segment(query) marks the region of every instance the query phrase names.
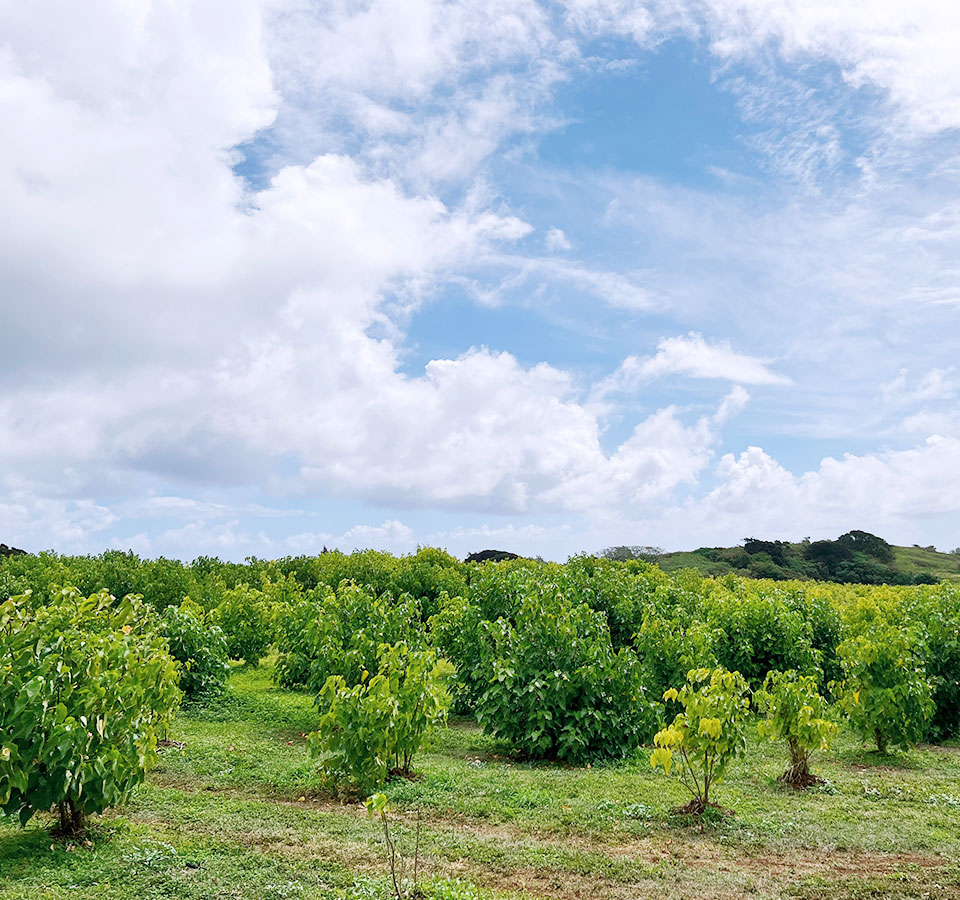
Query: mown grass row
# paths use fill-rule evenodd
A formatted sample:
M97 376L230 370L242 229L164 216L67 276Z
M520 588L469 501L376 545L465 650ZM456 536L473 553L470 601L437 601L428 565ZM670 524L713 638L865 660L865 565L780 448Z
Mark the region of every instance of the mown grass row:
M676 785L654 774L644 759L587 768L521 761L469 723L459 721L432 736L418 763L419 778L387 786L400 845L412 847L417 809L422 811L421 845L430 897L553 896L557 897L750 896L959 896L960 874L952 864L960 855L960 747L922 747L885 758L864 752L849 731L820 762L828 785L799 795L776 784L781 759L753 739L744 760L723 785L722 798L738 813L709 820L702 829L675 822L668 811L683 797ZM24 900L85 896L122 899L152 897L381 897L387 886L380 832L358 803L336 803L322 791L300 733L315 715L309 695L272 686L266 667L236 670L222 700L187 706L177 718L170 738L184 743L163 748L160 764L128 805L95 824L86 843L52 840L43 818L22 831L10 825L0 826L0 897Z

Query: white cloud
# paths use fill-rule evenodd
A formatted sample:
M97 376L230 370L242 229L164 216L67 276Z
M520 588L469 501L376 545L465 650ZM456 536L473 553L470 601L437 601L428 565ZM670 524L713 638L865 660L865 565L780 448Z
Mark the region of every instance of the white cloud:
M905 433L914 437L923 437L934 435L953 437L960 437L960 414L954 411L948 412L935 412L923 411L906 417L894 430L898 433Z
M768 366L769 361L738 353L727 342L709 343L700 334L690 333L689 335L661 339L658 343L656 355L648 357L629 356L613 374L599 383L594 391L598 400L616 392L634 391L653 380L675 374L697 379L716 379L754 385L790 385L790 379L771 370Z
M547 232L544 240L545 246L548 251L555 252L567 251L572 249L572 244L562 229L555 227L551 227Z
M823 459L818 469L794 477L756 447L736 457L724 456L719 470L723 481L704 501L704 514L717 516L742 515L744 523L754 514L753 521L765 523L768 533L795 533L797 529L815 529L820 532L858 527L884 534L901 535L905 541L911 528L924 528L923 519L960 513L960 483L954 475L960 462L960 439L933 436L920 446L905 450Z
M512 523L506 526L496 527L486 524L473 527L466 527L460 526L449 531L443 531L435 533L432 538L442 545L451 540L461 542L466 539L474 542L481 541L505 541L513 543L518 540L540 539L547 530L544 526L531 524L519 526Z
M752 446L737 454L725 454L716 465L717 486L701 497L680 502L636 506L631 512L592 517L589 529L575 533L565 545L572 552L577 549L627 543L646 543L676 549L729 545L749 535L771 539L833 538L852 529L864 529L903 546L915 543L956 546L956 520L960 510L960 484L954 476L960 462L960 439L934 437L911 449L823 459L817 468L796 476L760 447Z
M951 369L933 368L911 384L908 368L900 370L895 378L881 385L881 395L885 402L898 405L903 405L936 400L950 399L956 395L958 384Z
M751 410L764 418L751 424L794 435L843 440L885 439L879 419L878 387L904 366L911 371L911 384L931 367L947 371L955 362L952 344L942 336L955 333L958 307L949 301L960 294L960 275L953 250L960 234L944 207L946 181L935 192L923 179L891 174L869 186L856 185L825 196L744 195L660 184L646 177L584 178L583 190L605 211L604 226L615 237L625 229L637 246L647 247L646 259L659 261L646 275L646 284L664 308L707 330L712 324L779 359L769 370L792 377L788 404L781 391L758 397Z
M397 520L388 520L377 526L357 525L338 535L328 532L299 532L282 537L272 536L262 529L256 531L242 518L226 518L218 522L203 518L154 534L143 532L110 539L111 549L130 550L144 556L164 555L172 558L191 559L204 554L218 555L227 559L240 559L251 555L272 558L288 555L315 555L325 547L350 552L356 549L380 549L400 553L411 552L417 546L412 529Z
M337 129L344 118L365 136L360 154L370 165L422 184L467 176L507 135L529 131L542 119L538 109L557 80L566 77L558 63L576 55L576 46L553 33L546 10L533 0L512 3L475 0L411 0L402 4L379 0L359 6L340 0L318 5L294 0L280 4L270 21L268 45L284 101L276 135L284 149L307 156L343 146L343 136Z
M603 33L609 32L631 38L644 47L653 47L671 34L680 33L695 34L698 27L690 11L691 3L657 1L649 2L637 2L633 0L565 0L564 5L568 23L586 34Z
M771 3L766 0L706 0L707 26L714 52L728 58L760 53L772 43L787 60L828 59L837 63L852 86L872 85L887 91L903 122L915 133L926 134L960 126L960 73L955 65L956 49L960 42L960 16L955 5L937 0L921 0L909 4L880 0L854 4L832 3L827 0L815 0L801 4Z
M720 0L701 4L572 1L565 26L534 2L328 2L103 3L70 9L45 1L0 8L0 117L16 124L0 145L0 266L4 273L4 326L0 333L0 470L9 473L0 484L0 539L86 550L123 533L126 520L175 520L126 539L146 552L307 553L320 542L408 547L416 533L389 512L381 525L303 526L290 536L249 522L299 515L232 495L297 496L305 506L333 497L393 508L629 519L635 505L663 511L702 484L721 448L723 424L747 402L739 387L697 421L658 395L648 401L655 410L615 447L603 447L597 408L576 371L462 343L443 357L410 365L404 331L410 315L450 281L471 285L492 304L561 284L625 324L656 312L673 332L722 320L751 347L772 347L811 395L843 383L847 400L889 378L888 340L868 327L879 309L906 344L919 317L944 335L960 291L956 254L960 218L942 193L956 173L947 164L921 184L887 147L867 154L854 185L809 206L804 198L758 203L608 174L588 186L618 202L596 228L619 229L631 249L630 264L548 256L573 249L559 224L544 234L546 257L524 254L532 228L498 191L491 159L515 138L512 160L529 158L525 140L553 125L552 92L583 63L575 40L612 29L652 47L669 34L706 34L721 60L751 60L771 45L788 60L834 59L852 82L886 89L910 138L957 125L956 24L948 7L873 5L874 19L820 2L800 7ZM795 477L758 449L722 463L719 487L701 505L701 532L762 507L770 490L781 491L791 515L829 522L857 512L901 524L908 514L950 514L952 487L932 488L956 458L949 414L905 420L903 433L942 436L917 448L827 461L814 473ZM790 384L769 362L692 334L661 340L653 357L629 357L593 396L637 390L669 375L753 385ZM811 126L809 141L772 143L770 152L794 173L840 171L847 159L842 130L808 83L738 92L741 111L765 115L787 96L801 112L776 124L791 139ZM936 342L919 342L932 354L927 375L897 377L882 389L891 405L950 400L956 384ZM574 533L510 523L475 537L575 541ZM241 147L263 171L248 181L233 172ZM499 288L477 273L509 271ZM809 418L822 422L825 406L811 403ZM771 507L770 527L790 518ZM882 507L870 484L888 491ZM911 466L939 473L926 481Z
M415 547L415 541L412 529L401 522L394 520L387 520L379 526L359 525L353 527L340 537L333 540L334 545L341 547L348 552L354 549L364 549L369 548L388 549L401 552L408 552Z
M460 279L478 303L491 307L501 306L512 296L539 296L549 285L566 287L600 300L612 308L639 311L653 307L657 298L642 284L636 272L624 273L598 269L570 260L553 257L542 258L501 253L490 253L482 260L499 271L506 270L507 274L492 286L474 279Z
M83 546L90 535L98 536L119 521L119 517L109 508L85 497L64 497L22 478L8 475L0 481L0 533L5 534L4 543L34 550L55 548L61 552L69 548Z
M561 283L565 283L594 296L613 307L632 310L645 310L653 306L655 301L653 293L638 281L636 273L624 273L594 269L584 265L559 259L544 259L528 258L518 262L523 276L539 276Z
M708 39L711 51L720 59L753 61L763 65L773 47L779 57L797 65L822 60L836 64L851 87L868 85L886 92L897 114L899 127L908 129L911 137L960 127L960 72L956 65L956 49L960 42L960 15L955 4L938 0L922 0L907 4L889 0L866 0L856 3L836 3L829 0L806 0L802 3L761 0L565 0L569 22L586 33L610 32L631 37L644 47L652 47L675 35Z
M748 397L743 388L735 387L723 400L714 416L702 416L691 426L684 425L674 406L659 410L637 425L630 436L608 458L596 458L579 473L573 473L545 492L544 499L563 508L599 516L624 515L624 511L667 501L679 487L695 485L703 471L713 459L714 447L719 441L719 429L728 418L746 404Z
M297 371L316 373L325 362L325 345L297 357L297 370L285 354L254 356L249 369L211 382L187 383L140 412L134 399L150 390L146 382L135 380L101 394L102 411L96 419L88 406L74 401L74 385L51 408L62 429L84 429L88 440L76 448L62 447L44 463L39 450L21 441L6 450L7 466L43 470L69 461L84 468L88 479L122 484L142 472L162 480L214 485L272 484L276 492L329 497L357 498L409 508L417 506L509 512L613 508L641 499L664 498L679 485L691 484L710 459L722 423L747 401L743 389L734 389L715 414L687 427L676 409L661 409L639 424L630 438L608 455L601 446L597 416L578 401L570 376L545 364L524 370L512 356L480 350L454 360L433 360L419 379L397 376L390 359L360 341L353 369L334 366L321 383L339 382L337 390L316 393L312 377L298 378ZM126 508L126 514L171 514L198 521L237 514L237 507L216 507L167 497ZM33 398L25 396L10 419L26 418ZM283 475L281 462L297 459L297 474ZM36 434L48 434L48 424L34 420ZM120 407L127 411L120 420L107 411ZM260 508L245 513L262 517ZM234 533L225 528L222 541Z
M365 97L417 99L429 94L437 85L460 81L466 74L486 71L530 58L555 41L544 10L532 0L451 3L440 0L411 0L401 6L384 0L375 0L360 7L346 0L332 0L322 6L301 2L282 3L274 15L270 38L275 64L284 77L296 81L300 89L328 92L340 89Z

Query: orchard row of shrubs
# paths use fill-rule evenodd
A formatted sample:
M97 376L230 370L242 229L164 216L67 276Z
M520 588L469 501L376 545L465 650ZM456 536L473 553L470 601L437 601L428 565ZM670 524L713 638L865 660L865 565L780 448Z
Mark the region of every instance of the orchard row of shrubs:
M255 666L270 653L277 683L309 691L317 700L317 730L309 740L325 778L366 792L395 774L407 774L426 731L453 710L468 716L523 755L578 763L633 755L641 744L654 744L653 763L683 776L700 810L709 802L709 788L743 747L743 725L751 707L763 716L761 731L786 743L790 759L783 779L800 787L812 782L808 756L828 741L838 721L846 720L880 750L956 736L960 727L960 590L950 585L893 588L704 578L691 571L670 576L650 564L576 557L563 565L522 560L465 565L439 550L425 549L404 558L370 552L231 564L203 557L190 565L117 553L97 557L15 556L0 562L0 702L0 808L25 820L36 810L58 806L64 830L125 796L142 778L181 695L210 695L222 690L231 659Z

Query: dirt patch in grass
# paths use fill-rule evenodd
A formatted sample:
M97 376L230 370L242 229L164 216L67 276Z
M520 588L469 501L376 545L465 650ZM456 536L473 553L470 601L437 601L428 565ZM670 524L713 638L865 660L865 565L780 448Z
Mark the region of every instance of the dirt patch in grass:
M946 865L947 861L941 858L916 854L873 854L833 851L817 851L811 856L803 856L795 853L785 854L770 853L737 857L731 860L734 866L747 870L780 874L784 873L805 875L816 874L831 874L844 876L885 875L907 868L935 869Z
M943 866L943 860L915 856L853 857L842 860L833 855L826 859L789 857L766 855L745 858L728 857L718 853L694 854L684 852L678 855L648 856L651 866L648 877L626 881L598 876L536 868L496 871L480 869L465 861L436 868L437 874L458 875L495 890L528 892L532 895L567 900L606 898L610 900L640 900L669 897L702 900L742 900L749 897L785 898L797 896L795 889L798 884L811 878L833 891L832 897L887 897L875 887L884 882L883 876L896 876L906 868L917 866L926 872ZM922 872L907 873L897 883L922 885L930 879ZM955 884L956 893L934 894L930 896L960 897L960 884ZM864 885L869 885L867 894L860 891ZM829 897L826 889L818 896Z
M496 891L525 891L533 896L563 900L637 900L670 897L712 900L753 897L784 898L800 883L811 881L817 885L836 885L836 897L882 897L884 893L862 893L857 885L899 878L922 884L926 874L945 866L945 858L915 853L885 854L805 848L750 853L718 842L714 837L660 830L626 841L592 841L584 834L549 838L512 826L431 817L425 820L420 867L425 874L463 878ZM329 817L350 821L365 816L361 806L286 800L279 805L317 812L316 831L305 837L302 824L293 828L289 822L258 821L252 809L250 829L219 826L212 829L198 823L176 826L269 856L314 863L327 861L363 874L386 874L382 847L375 832L344 833ZM408 810L394 820L403 826L402 847L409 843L411 820ZM163 819L149 814L145 818L163 825Z
M955 755L960 754L960 746L956 745L950 745L925 744L919 745L919 749L930 752L934 754L951 755Z
M732 869L759 872L810 874L815 873L832 873L844 875L869 874L886 874L908 867L933 869L947 865L949 861L939 856L910 853L883 854L819 849L792 849L784 851L755 853L736 852L734 848L722 847L711 841L699 841L671 838L664 840L658 836L601 848L605 854L621 857L643 859L652 863L673 859L678 865L699 868L714 866L723 870Z

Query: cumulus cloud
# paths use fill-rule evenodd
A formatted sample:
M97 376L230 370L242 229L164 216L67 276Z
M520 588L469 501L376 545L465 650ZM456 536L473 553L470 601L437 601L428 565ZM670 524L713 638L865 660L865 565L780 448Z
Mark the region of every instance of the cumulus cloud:
M920 446L825 461L815 472L794 476L757 448L715 464L728 422L746 408L746 390L704 387L698 417L653 390L670 377L772 387L792 384L770 361L709 338L734 305L751 325L749 347L772 346L791 373L827 360L848 386L860 377L893 406L948 400L956 394L953 372L938 357L924 376L876 374L877 352L841 354L874 311L937 307L944 323L960 292L954 252L960 230L934 183L907 191L876 154L862 163L856 187L815 208L789 203L774 208L606 173L587 187L617 200L593 225L620 232L643 262L626 265L607 255L579 259L560 224L539 232L496 168L532 158L528 142L556 125L555 89L586 64L579 43L614 30L652 49L668 35L706 35L717 61L749 61L770 46L785 60L833 59L850 85L880 86L913 139L960 124L950 13L923 2L900 10L878 3L874 20L823 4L794 7L728 0L694 3L570 0L563 22L535 2L384 2L106 2L76 10L44 1L0 8L0 117L17 125L0 145L0 263L5 275L0 339L0 539L86 550L107 543L179 555L311 552L318 544L412 548L418 533L401 519L413 508L517 518L509 524L431 530L458 540L576 541L581 530L526 521L524 517L608 518L626 523L638 505L696 522L734 522L775 489L788 509L819 511L827 522L855 509L884 522L956 509L954 493L911 471L923 466L945 479L957 451L949 419L912 418L902 427ZM405 329L452 284L493 306L520 292L534 301L544 285L561 285L579 298L584 323L601 307L619 327L649 317L657 331L703 330L660 340L653 356L632 356L591 391L597 368L539 361L467 338L430 358L412 361ZM814 101L796 130L817 122L817 144L795 169L844 168L843 138ZM653 411L615 442L604 432L600 400L643 390ZM379 526L298 522L330 498L377 506ZM771 95L742 88L740 110L763 110ZM715 477L719 486L677 507ZM888 507L868 489L884 485Z
M252 527L252 517L248 514L241 518L226 518L221 521L196 519L183 525L153 533L146 531L109 538L110 549L131 550L147 558L162 555L173 558L192 559L200 555L217 555L229 559L241 559L248 556L273 558L290 555L317 555L324 548L351 552L357 549L378 549L401 553L411 552L417 547L412 528L397 520L388 520L379 525L358 524L338 535L330 532L301 531L285 535L270 534L268 529Z
M922 531L939 517L956 515L960 509L960 484L954 475L960 460L960 439L933 436L916 448L824 459L818 468L796 477L759 448L752 447L738 455L725 455L719 465L720 484L704 499L701 516L718 518L728 528L733 521L742 528L763 523L767 533L794 534L799 530L816 528L820 533L841 532L855 526L906 539L912 527Z
M339 538L334 539L334 545L348 547L352 549L361 549L373 546L380 548L386 548L402 552L412 550L415 544L413 530L403 523L395 520L387 520L379 526L359 525L352 528Z
M108 507L86 497L59 496L54 486L36 484L20 476L7 475L0 480L0 527L9 538L4 543L16 545L18 541L31 550L67 547L79 547L90 534L99 534L119 521L119 516Z
M667 501L679 487L695 485L703 471L714 458L714 448L720 437L719 429L731 415L743 408L749 397L741 387L734 387L722 401L715 414L700 417L693 425L685 425L675 406L658 410L636 426L630 436L608 457L597 456L583 472L573 473L545 493L545 499L564 508L601 516L623 514L624 510Z

